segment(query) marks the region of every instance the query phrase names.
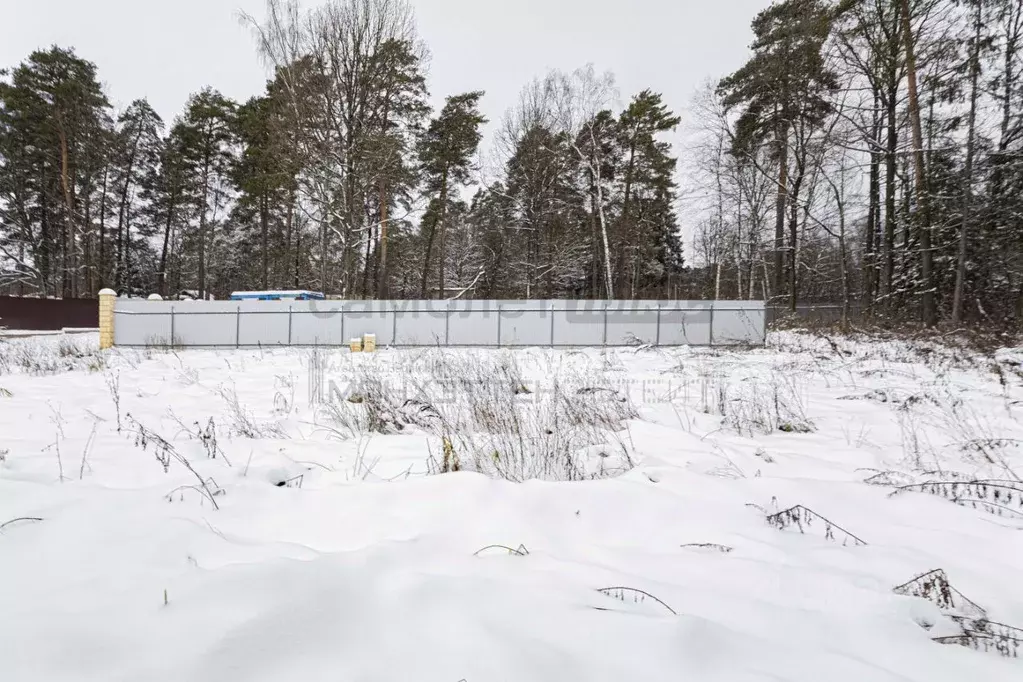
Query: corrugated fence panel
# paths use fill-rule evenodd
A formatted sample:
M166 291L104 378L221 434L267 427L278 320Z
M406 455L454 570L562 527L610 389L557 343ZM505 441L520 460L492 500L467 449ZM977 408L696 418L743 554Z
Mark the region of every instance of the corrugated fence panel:
M114 338L115 345L151 345L155 346L168 345L171 339L171 313L155 314L135 314L123 313L115 309Z
M147 301L139 299L118 299L115 309L115 344L128 346L165 345L224 347L346 345L351 338L375 333L378 345L527 346L550 346L707 345L764 344L766 313L764 303L741 301L371 301Z
M658 320L656 309L639 302L623 301L623 302L609 302L606 312L606 341L608 345L655 344Z
M551 342L551 307L554 302L540 301L499 301L500 346L549 346Z
M450 307L448 323L448 345L459 346L491 346L496 345L498 337L498 316L497 303L490 301L454 301Z
M555 333L555 344L559 346L599 346L604 344L605 332L604 322L605 302L601 301L568 301L560 306L561 310L554 321Z
M332 303L326 304L314 301L293 302L292 315L292 345L346 345L350 337L344 327L344 312L340 303Z
M681 309L676 306L666 307L661 312L660 345L710 345L710 335L712 316L709 304L698 309Z
M174 314L174 345L187 346L235 346L237 342L237 336L239 317L234 311L215 312L211 311L197 314Z
M448 331L447 326L447 301L418 301L413 305L406 305L402 307L398 316L397 325L396 345L424 346L439 345L445 345Z
M289 346L289 311L251 311L247 313L242 313L238 320L238 344L242 346Z
M742 302L722 302L720 309L716 306L714 312L713 337L710 345L733 345L741 343L750 343L758 345L764 343L765 336L764 332L766 319L766 310L752 310L741 306Z
M374 334L376 338L376 343L382 345L390 345L394 343L395 317L395 306L389 302L373 301L354 301L345 303L344 310L344 329L347 339L360 338L367 334Z

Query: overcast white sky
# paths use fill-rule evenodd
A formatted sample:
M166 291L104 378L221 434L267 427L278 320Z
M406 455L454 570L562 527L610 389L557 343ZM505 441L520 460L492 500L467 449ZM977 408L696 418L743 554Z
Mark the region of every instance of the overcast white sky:
M432 53L429 83L435 104L446 95L478 89L487 91L481 107L494 122L514 103L523 84L553 68L571 70L592 61L599 71L610 70L616 74L623 100L647 86L662 93L671 109L683 112L695 90L705 79L725 75L743 62L752 37L748 25L755 14L768 5L770 0L413 0L420 31ZM0 68L16 65L34 49L51 45L73 46L80 56L96 63L110 100L119 108L140 97L146 97L168 124L181 110L189 94L208 84L239 101L262 91L266 75L256 55L250 30L239 21L240 10L262 17L265 0L0 0ZM306 0L304 6L319 4L314 0Z
M589 62L616 73L624 97L647 86L662 92L672 108L683 109L695 88L706 78L722 76L742 62L750 39L749 23L755 13L770 3L765 0L413 0L420 30L433 55L430 73L431 92L438 102L445 95L478 88L488 91L483 106L492 120L501 116L527 81L551 68L571 69ZM240 101L261 90L266 76L257 58L250 32L237 18L242 10L261 17L265 0L1 0L0 67L15 65L34 49L55 44L75 47L80 56L95 62L115 107L144 95L168 122L179 112L189 94L207 84Z

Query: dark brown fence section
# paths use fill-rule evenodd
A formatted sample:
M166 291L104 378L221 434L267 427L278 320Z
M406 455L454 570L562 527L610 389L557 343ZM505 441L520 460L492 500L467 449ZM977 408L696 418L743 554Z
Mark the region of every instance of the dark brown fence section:
M19 330L58 330L64 328L94 328L98 326L98 301L94 299L51 299L20 297L0 296L0 327Z

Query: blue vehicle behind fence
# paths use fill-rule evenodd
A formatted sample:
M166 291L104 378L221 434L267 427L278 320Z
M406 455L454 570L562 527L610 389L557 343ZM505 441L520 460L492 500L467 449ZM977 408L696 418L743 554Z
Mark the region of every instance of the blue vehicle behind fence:
M325 300L323 293L303 290L269 290L267 291L239 291L233 292L230 296L230 300Z

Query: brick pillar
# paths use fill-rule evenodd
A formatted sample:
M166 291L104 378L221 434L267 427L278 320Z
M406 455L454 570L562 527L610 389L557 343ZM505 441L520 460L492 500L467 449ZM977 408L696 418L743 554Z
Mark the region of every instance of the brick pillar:
M103 289L98 293L99 303L99 319L100 341L100 350L110 348L114 345L114 305L117 297L116 292L110 289Z

